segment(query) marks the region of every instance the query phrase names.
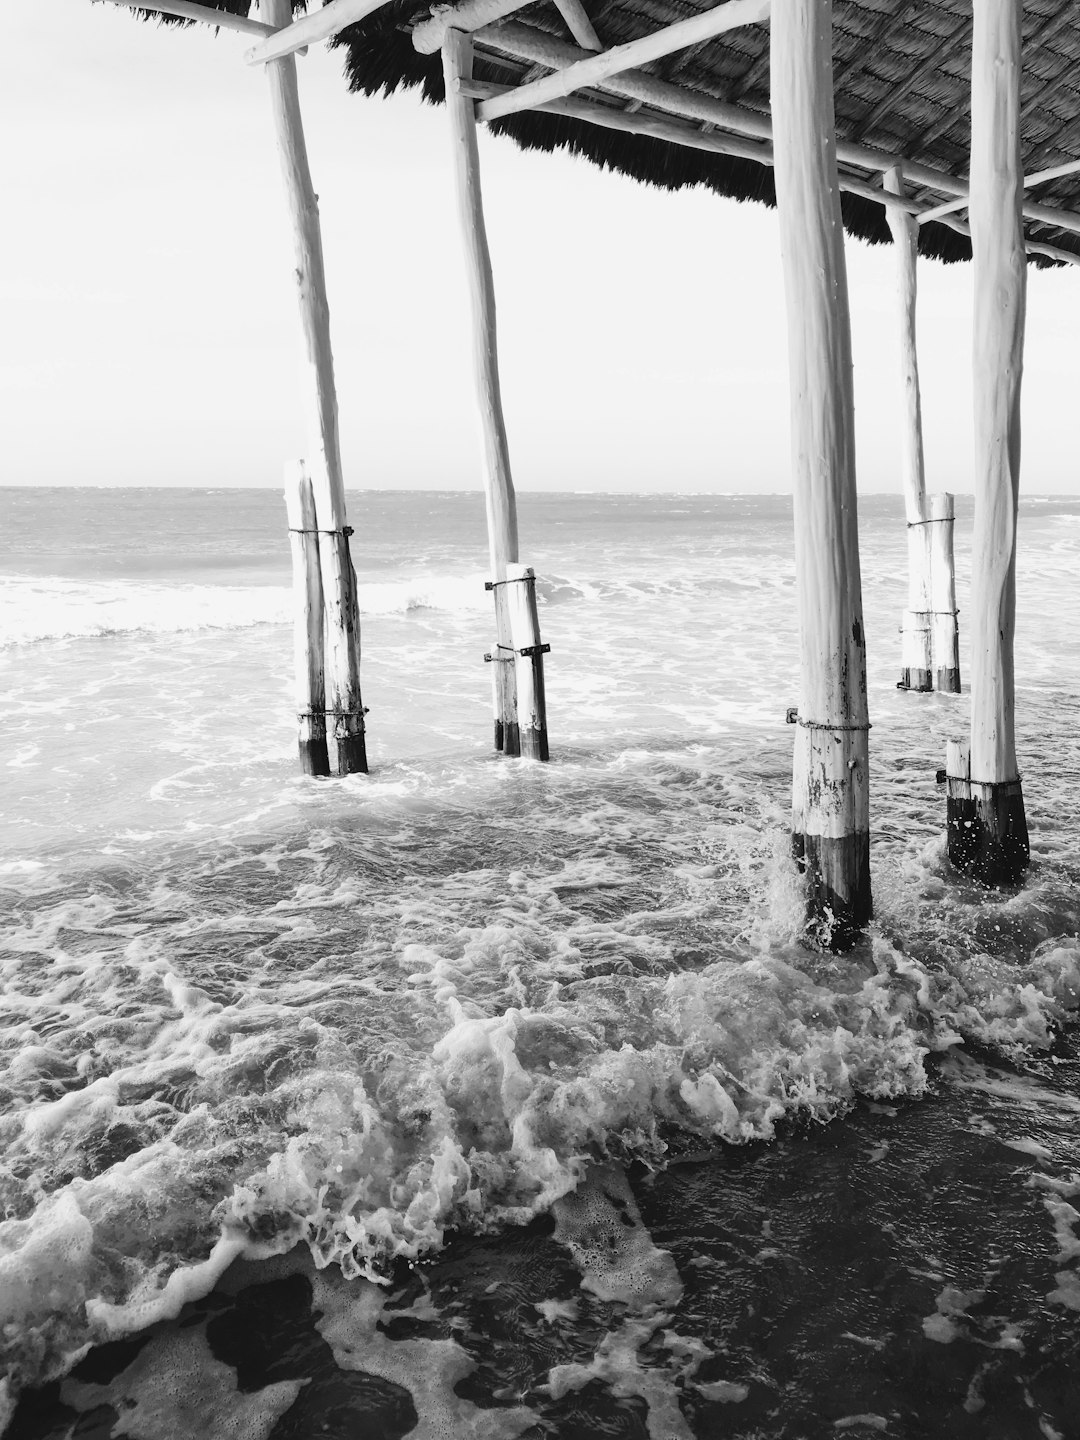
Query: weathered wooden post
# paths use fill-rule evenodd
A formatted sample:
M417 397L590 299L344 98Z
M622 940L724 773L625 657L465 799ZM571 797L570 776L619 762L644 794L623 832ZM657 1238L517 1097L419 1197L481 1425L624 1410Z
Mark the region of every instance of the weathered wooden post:
M868 728L866 673L856 499L851 338L835 143L831 52L832 0L783 0L771 10L771 84L776 187L787 306L791 392L795 542L800 643L800 688L793 777L793 845L807 876L811 917L832 949L847 949L870 917Z
M948 493L937 493L929 496L929 523L925 528L929 530L931 538L931 610L933 626L933 651L936 687L939 692L961 693L954 559L954 497Z
M535 586L535 576L532 569L518 564L508 564L506 586L511 627L517 667L517 705L519 722L520 752L523 757L546 761L549 757L543 658L549 647L541 642Z
M506 586L507 566L519 560L516 501L502 406L498 365L495 296L482 202L474 101L461 93L461 81L472 79L472 37L450 28L443 39L442 54L455 184L471 308L473 371L483 450L484 478L492 588L496 620L496 645L491 654L493 666L494 746L510 756L520 754L516 669Z
M308 426L309 450L307 458L320 534L319 553L326 621L326 709L334 724L327 738L334 769L339 775L367 771L364 713L360 688L360 636L355 577L350 554L338 428L338 414L317 196L313 190L300 112L295 60L291 55L266 63L276 137L281 161L287 207L293 232L303 348L302 381ZM292 0L261 0L261 12L265 22L278 29L292 22Z
M900 347L903 408L900 452L908 538L908 604L903 616L902 635L901 678L897 688L925 691L932 689L929 541L926 506L925 472L916 330L918 227L914 217L898 204L886 204L886 214L896 251L900 330ZM884 190L901 198L904 194L902 168L897 166L884 174Z
M295 690L299 726L298 745L301 768L304 774L326 777L330 772L326 735L324 668L324 609L315 503L310 479L302 461L286 466L285 493L293 565Z
M1015 545L1020 465L1020 401L1026 298L1026 258L1022 222L1023 174L1020 149L1020 108L1022 0L980 0L973 6L970 197L969 209L974 261L975 506L972 579L971 729L969 753L950 745L948 760L948 852L955 866L989 886L1017 882L1029 862L1028 833L1014 738Z

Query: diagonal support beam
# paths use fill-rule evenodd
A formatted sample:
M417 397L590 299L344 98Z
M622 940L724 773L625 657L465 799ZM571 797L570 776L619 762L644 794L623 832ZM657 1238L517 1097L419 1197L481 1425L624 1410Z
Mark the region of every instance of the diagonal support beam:
M276 33L273 26L188 0L111 0L115 4L128 8L145 10L209 24L219 28L226 29L253 36L267 37Z
M389 0L330 0L330 3L285 26L268 39L247 52L244 58L249 65L265 64L272 60L283 58L309 46L330 38L349 26L365 18L386 4Z
M604 48L580 0L555 0L555 4L577 43L584 49L599 52Z
M522 87L510 94L482 104L478 109L478 120L490 121L523 109L533 108L537 102L563 97L579 89L595 85L613 75L653 61L680 49L739 27L766 22L770 12L770 0L728 0L724 4L641 38L580 61L552 75Z

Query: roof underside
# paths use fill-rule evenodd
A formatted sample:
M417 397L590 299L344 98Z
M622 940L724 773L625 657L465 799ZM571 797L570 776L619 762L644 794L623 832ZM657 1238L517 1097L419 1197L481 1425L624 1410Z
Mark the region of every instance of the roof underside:
M835 0L833 27L835 105L838 140L964 179L969 168L972 5L980 0ZM699 184L736 199L775 204L772 169L753 160L705 152L648 136L612 131L569 116L524 111L493 122L493 131L511 136L522 148L562 149L669 190ZM1026 175L1080 158L1080 9L1075 0L1026 0L1023 8L1022 157ZM433 103L444 99L441 58L414 50L410 28L430 15L430 0L391 0L390 4L340 33L335 42L346 51L346 74L352 88L372 95L415 86ZM769 116L769 32L765 24L739 28L640 68L692 96L707 97L759 118ZM541 0L476 33L475 79L506 86L536 79L552 69L506 53L499 38L527 27L538 41L547 36L569 46L574 42L553 0ZM604 48L622 44L711 8L710 0L585 0L585 8ZM1080 172L1041 185L1029 198L1042 206L1072 212L1065 229L1043 218L1024 222L1028 238L1080 256ZM841 201L847 230L873 243L891 238L881 203L847 192ZM942 222L930 222L920 227L921 252L946 260L968 259L972 253L968 238ZM671 114L613 93L618 76L573 98L671 121ZM881 190L881 166L842 163L848 179ZM915 185L908 179L908 195L930 207L950 198L943 190ZM217 8L246 14L246 0L216 0Z

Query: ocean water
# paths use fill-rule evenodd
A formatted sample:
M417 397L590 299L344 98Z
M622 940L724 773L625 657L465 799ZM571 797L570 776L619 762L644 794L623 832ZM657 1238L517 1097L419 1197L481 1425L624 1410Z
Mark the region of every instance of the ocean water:
M899 500L865 496L860 512L871 709L874 924L851 956L832 958L808 945L786 832L797 653L790 501L781 497L523 495L522 555L539 573L553 762L545 768L492 755L482 502L460 494L355 494L349 502L361 596L370 776L318 782L296 774L288 558L282 498L269 491L113 491L0 489L0 663L4 684L0 850L0 1431L7 1437L559 1437L1064 1437L1080 1436L1080 738L1080 499L1024 500L1020 514L1017 737L1034 855L1027 883L1014 893L982 892L948 871L936 770L967 727L968 698L896 691L906 541ZM960 498L956 530L962 673L966 679L971 506Z

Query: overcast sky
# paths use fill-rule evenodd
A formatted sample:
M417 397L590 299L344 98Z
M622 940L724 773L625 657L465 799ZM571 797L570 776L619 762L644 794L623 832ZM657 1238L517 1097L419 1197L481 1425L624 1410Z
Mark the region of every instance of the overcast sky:
M169 33L110 5L77 0L9 6L0 58L0 131L4 136L6 219L0 230L2 484L279 485L284 458L304 452L296 379L297 332L292 267L263 74L243 64L246 37L200 29ZM700 192L662 194L567 157L520 154L510 142L481 136L485 197L499 308L501 367L513 465L519 489L789 491L787 375L776 215ZM321 203L348 486L456 488L477 484L477 446L469 381L467 316L442 113L409 96L374 102L346 94L339 55L320 47L298 63L309 149ZM1080 271L1031 273L1024 401L1024 490L1080 493L1075 441ZM929 486L971 490L970 267L921 263L920 324ZM895 490L898 415L892 256L849 239L860 489Z

